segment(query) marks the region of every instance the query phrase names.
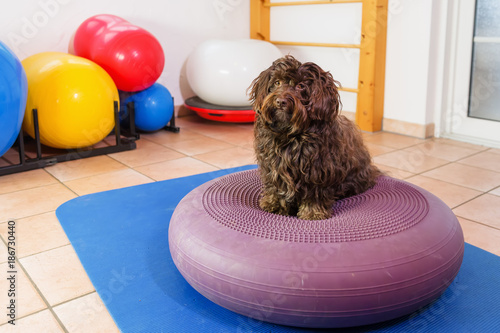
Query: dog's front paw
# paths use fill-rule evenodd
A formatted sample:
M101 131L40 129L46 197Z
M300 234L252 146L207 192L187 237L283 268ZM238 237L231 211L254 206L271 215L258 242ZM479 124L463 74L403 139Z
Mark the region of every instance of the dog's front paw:
M302 204L299 208L297 215L298 219L309 220L320 220L327 219L331 217L331 210L325 207Z
M285 208L281 205L280 204L279 200L271 196L264 196L260 198L259 203L260 208L267 212L282 215L287 215L287 212Z

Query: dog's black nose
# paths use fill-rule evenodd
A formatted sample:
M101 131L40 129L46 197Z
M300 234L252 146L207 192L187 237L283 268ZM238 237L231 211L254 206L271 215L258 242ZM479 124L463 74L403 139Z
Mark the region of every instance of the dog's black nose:
M275 106L278 108L282 108L286 107L287 103L286 99L282 98L277 98L275 101Z

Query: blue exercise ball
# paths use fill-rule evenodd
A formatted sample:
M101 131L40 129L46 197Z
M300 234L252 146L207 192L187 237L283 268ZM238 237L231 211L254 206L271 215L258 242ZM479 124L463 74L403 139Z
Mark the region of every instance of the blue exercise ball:
M120 113L121 123L126 126L128 123L129 116L128 105L129 102L134 102L135 120L135 125L137 129L149 132L161 129L167 125L171 119L174 111L174 106L172 97L168 89L159 83L156 83L152 86L144 90L134 94L121 92L121 98L122 100Z
M10 149L19 134L23 120L27 101L27 80L25 72L18 58L5 44L0 41L0 156Z

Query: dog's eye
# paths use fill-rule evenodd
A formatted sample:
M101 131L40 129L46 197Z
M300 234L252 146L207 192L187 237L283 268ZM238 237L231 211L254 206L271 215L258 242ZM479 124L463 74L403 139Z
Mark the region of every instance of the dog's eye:
M296 87L296 89L300 90L304 90L306 87L307 86L303 83L298 83Z
M281 80L280 82L279 80L275 82L274 85L276 87L280 87L282 83L281 84Z

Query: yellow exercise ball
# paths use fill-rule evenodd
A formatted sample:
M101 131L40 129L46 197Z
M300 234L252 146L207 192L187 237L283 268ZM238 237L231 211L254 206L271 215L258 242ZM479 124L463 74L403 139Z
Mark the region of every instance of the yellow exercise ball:
M26 110L22 128L34 139L34 126L32 109L37 109L40 138L41 143L50 147L67 149L91 146L105 138L114 127L114 101L119 101L119 97L117 87L107 72L95 63L87 59L68 54L56 52L45 52L28 57L21 62L26 72L28 83L28 93Z

